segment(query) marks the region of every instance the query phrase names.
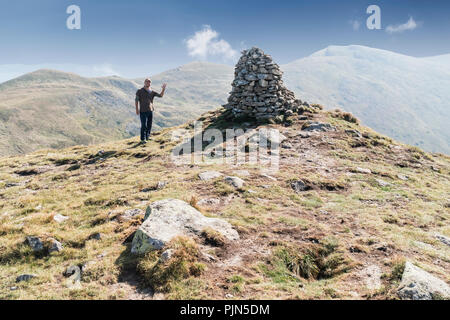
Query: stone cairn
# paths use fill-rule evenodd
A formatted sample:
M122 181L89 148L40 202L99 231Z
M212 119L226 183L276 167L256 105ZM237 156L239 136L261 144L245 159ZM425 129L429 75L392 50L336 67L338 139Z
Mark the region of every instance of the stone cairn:
M266 120L284 116L289 116L298 111L303 106L309 107L309 105L296 98L293 92L284 87L282 77L283 73L278 65L272 61L272 57L266 54L259 48L254 47L249 50L242 51L242 55L235 68L235 78L232 84L232 90L228 99L228 104L222 106L229 112L231 112L230 118L252 118L258 120Z

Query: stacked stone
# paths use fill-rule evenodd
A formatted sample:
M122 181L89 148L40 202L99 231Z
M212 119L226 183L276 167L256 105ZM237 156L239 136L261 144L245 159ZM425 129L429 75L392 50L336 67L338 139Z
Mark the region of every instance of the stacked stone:
M232 84L232 90L228 99L228 104L222 106L231 112L235 118L242 117L260 119L270 119L282 115L290 115L297 111L302 104L302 101L296 99L293 92L284 87L282 77L283 73L278 65L272 61L272 57L266 54L259 48L254 47L249 50L244 50L241 57L236 66L235 71L235 78Z

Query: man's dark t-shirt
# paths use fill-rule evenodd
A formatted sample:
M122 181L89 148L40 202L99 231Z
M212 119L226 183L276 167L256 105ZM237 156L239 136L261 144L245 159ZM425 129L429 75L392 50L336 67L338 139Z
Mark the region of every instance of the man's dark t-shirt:
M151 106L153 105L153 101L155 96L159 97L163 97L158 93L152 90L148 91L144 88L140 88L136 93L136 101L139 101L140 105L140 112L150 112L151 110Z

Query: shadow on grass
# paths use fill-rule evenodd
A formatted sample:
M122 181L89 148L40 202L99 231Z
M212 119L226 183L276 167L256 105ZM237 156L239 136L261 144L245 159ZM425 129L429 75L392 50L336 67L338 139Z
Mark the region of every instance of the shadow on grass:
M237 130L242 129L244 133L248 130L256 129L258 125L267 124L267 121L262 122L248 117L243 117L231 120L229 119L229 115L222 113L212 118L208 125L199 133L195 135L188 141L176 147L181 152L173 155L177 156L183 155L185 150L190 150L191 155L195 152L194 141L198 140L202 142L202 152L213 149L217 146L232 140L234 141L237 137L233 135L228 137L226 134L227 129ZM217 141L213 136L208 142L203 139L208 135L204 134L213 129L215 129L221 132L222 139Z
M154 291L150 288L144 285L144 282L141 277L137 272L136 268L139 258L139 256L131 253L131 243L126 243L126 248L115 261L115 264L119 267L120 271L118 278L118 282L126 283L131 286L136 288L136 293L142 295L154 296Z

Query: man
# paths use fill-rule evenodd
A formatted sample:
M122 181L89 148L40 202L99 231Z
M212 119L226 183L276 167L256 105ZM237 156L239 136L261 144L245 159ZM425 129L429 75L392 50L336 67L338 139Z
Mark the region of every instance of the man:
M140 89L136 92L135 107L136 105L136 114L140 115L141 123L141 143L145 143L149 140L152 126L153 114L154 109L153 104L154 96L162 98L164 95L167 84L165 83L163 84L161 93L158 93L152 90L151 89L151 79L147 78L144 83L144 87ZM140 104L140 109L138 108Z

